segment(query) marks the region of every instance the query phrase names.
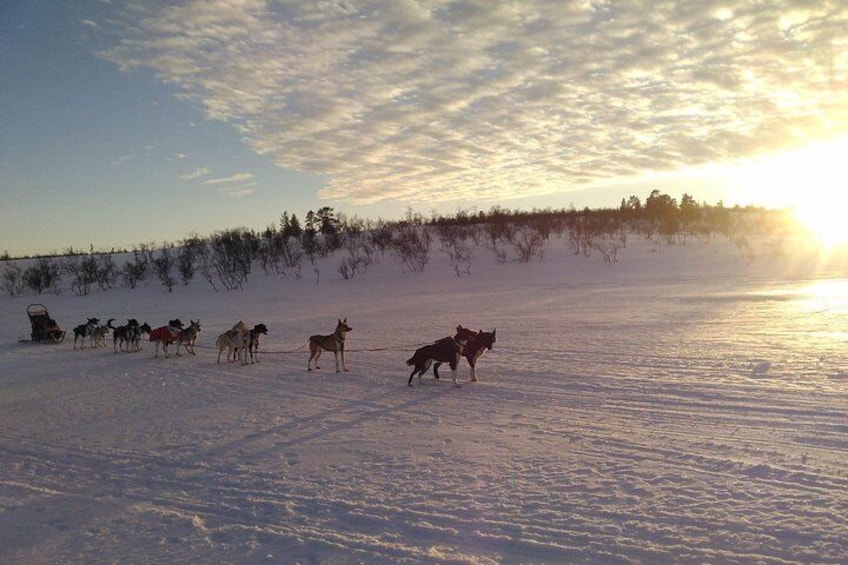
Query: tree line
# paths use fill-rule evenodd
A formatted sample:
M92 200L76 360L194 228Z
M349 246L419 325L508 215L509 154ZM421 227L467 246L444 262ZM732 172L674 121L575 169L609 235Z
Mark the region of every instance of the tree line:
M621 201L619 208L516 211L497 206L487 211L459 211L452 215L432 215L428 218L409 209L401 221L369 220L348 217L327 206L307 213L302 220L294 213L283 211L278 222L260 231L244 228L229 228L204 237L193 233L178 243L139 244L130 251L82 252L69 249L64 254L29 258L25 267L5 255L0 288L8 294L59 292L67 290L83 297L95 289L107 290L117 286L133 288L152 279L169 292L199 277L216 290L241 290L255 267L264 273L294 278L313 276L320 282L319 260L338 254L336 273L346 280L366 272L371 265L388 257L398 261L406 272L421 272L427 267L435 241L456 276L470 275L474 256L481 251L492 253L498 262L528 262L543 257L545 246L552 237L564 238L572 252L589 257L598 254L606 265L613 265L630 237L642 237L657 249L664 244L684 243L694 238L705 242L716 236L729 237L742 251L751 253L748 237L757 232L779 238L786 228L785 212L756 207L728 208L721 203L709 205L684 194L680 202L656 189L643 201L634 195Z

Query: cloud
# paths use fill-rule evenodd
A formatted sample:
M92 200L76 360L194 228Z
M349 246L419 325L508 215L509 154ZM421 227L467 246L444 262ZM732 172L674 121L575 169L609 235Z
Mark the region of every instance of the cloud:
M204 181L203 184L210 185L224 184L240 182L254 178L252 173L239 173L228 177L209 179Z
M116 158L113 162L113 164L118 165L123 165L123 164L138 158L138 155L134 154L125 154Z
M481 0L299 1L219 0L161 6L145 3L123 12L116 45L100 54L128 71L147 67L203 108L208 117L233 124L253 148L283 167L328 175L322 197L365 204L392 199L408 203L501 198L574 189L615 179L759 155L848 130L848 41L843 31L848 25L848 6L840 0L641 2L519 0L507 3Z
M225 187L220 189L219 193L226 196L235 197L244 197L255 193L257 189L257 183L253 182L242 185L233 187Z
M190 173L185 174L178 177L183 180L193 180L205 177L211 172L208 168L197 168Z

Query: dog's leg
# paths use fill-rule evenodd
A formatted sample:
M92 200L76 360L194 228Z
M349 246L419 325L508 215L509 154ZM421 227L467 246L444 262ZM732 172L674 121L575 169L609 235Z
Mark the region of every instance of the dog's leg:
M315 369L320 369L320 366L318 364L318 360L322 352L322 348L318 347L312 350L308 363L308 371L312 371L311 365L314 359L314 365Z
M470 372L470 381L474 382L478 381L476 368L476 364L477 358L469 358Z
M460 386L457 381L457 368L459 364L460 357L456 356L452 361L451 359L450 365L452 381L455 387L459 388Z
M421 381L421 376L429 369L431 362L430 360L426 360L422 363L415 363L413 370L410 374L408 382L408 386L413 387L412 381L417 373L418 379L418 383L420 387Z
M430 359L425 360L425 361L418 374L418 381L419 387L421 384L423 375L427 372L431 365L433 361Z
M440 379L439 372L438 374L438 369L442 362L438 362L433 365L433 371L435 379Z

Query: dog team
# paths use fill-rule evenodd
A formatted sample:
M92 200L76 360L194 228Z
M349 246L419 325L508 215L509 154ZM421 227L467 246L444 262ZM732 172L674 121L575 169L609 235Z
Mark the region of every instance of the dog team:
M92 348L104 346L108 331L112 331L114 352L139 352L141 337L146 334L156 345L154 357L158 357L160 345L166 358L170 356L169 345L176 343L176 355L180 355L180 346L189 354L195 355L195 344L201 330L200 321L191 320L186 328L180 319L169 320L168 324L154 329L147 323L140 323L135 319L128 319L127 324L113 327L111 317L105 325L101 325L98 318L89 318L86 322L74 328L74 350L79 340L81 349L85 348L86 339ZM491 350L496 340L496 332L472 331L458 324L454 335L445 337L417 349L406 364L414 367L408 378L408 386L413 386L413 379L417 374L419 386L423 375L432 365L434 377L439 380L438 368L446 362L450 367L453 385L459 387L456 372L463 356L470 366L470 381L477 381L476 363L486 350ZM217 362L221 363L221 356L225 351L227 361L238 361L242 365L257 363L259 359L259 346L260 336L268 334L268 328L262 322L250 328L241 320L234 326L217 337L215 346L218 351ZM354 329L339 317L334 333L327 335L314 334L307 339L310 353L306 370L320 369L318 361L323 351L332 352L335 358L336 372L348 372L345 362L345 342L347 333Z
M80 342L80 348L84 350L87 339L91 348L106 347L106 337L109 331L113 331L113 346L116 353L120 351L133 352L141 350L140 343L142 335L151 333L151 327L146 322L141 324L135 319L129 319L127 324L117 327L112 325L114 319L110 318L105 325L101 325L98 318L89 318L86 322L77 326L73 329L74 337L74 350Z

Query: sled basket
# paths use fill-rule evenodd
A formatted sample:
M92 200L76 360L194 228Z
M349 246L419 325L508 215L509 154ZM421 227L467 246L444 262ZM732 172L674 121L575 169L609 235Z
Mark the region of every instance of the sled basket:
M31 334L31 340L34 342L59 343L64 339L66 332L61 329L56 322L50 317L46 307L42 304L31 304L25 309L30 320L32 329Z

